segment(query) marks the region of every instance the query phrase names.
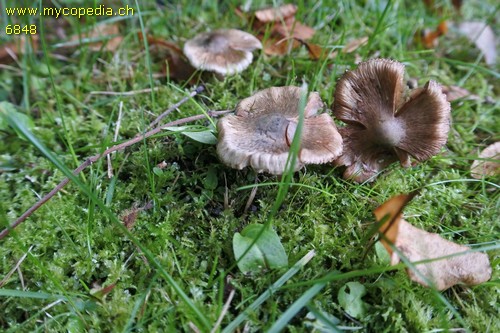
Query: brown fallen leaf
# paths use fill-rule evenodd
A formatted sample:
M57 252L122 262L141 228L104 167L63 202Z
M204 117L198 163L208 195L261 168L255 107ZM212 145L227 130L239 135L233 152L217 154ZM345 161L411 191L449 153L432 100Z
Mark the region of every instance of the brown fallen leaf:
M445 94L448 101L450 102L461 99L477 100L481 99L477 95L473 94L469 91L466 89L456 86L450 85L452 86L442 86L442 90L444 94Z
M500 141L492 144L487 147L479 154L479 158L486 160L475 160L471 167L471 176L477 179L481 179L483 177L494 176L500 174Z
M351 53L363 46L367 44L369 39L367 36L365 36L360 38L352 40L353 41L348 42L342 50L343 53Z
M136 222L137 217L139 212L150 209L153 207L153 202L151 201L147 203L142 207L138 207L136 203L132 204L132 208L124 210L122 213L120 218L125 227L130 230L132 229Z
M158 38L148 35L147 40L150 47L150 52L155 62L163 62L163 73L170 78L179 81L183 81L190 80L189 83L194 84L197 80L192 76L197 70L192 66L184 55L181 48L177 44ZM138 33L139 39L143 39L142 33Z
M399 225L402 215L402 210L406 205L416 194L402 194L393 197L373 211L378 222L381 222L386 219L380 226L378 231L386 236L380 240L382 244L391 256L392 254L392 249L390 244L395 244L397 239Z
M377 220L380 221L388 215L387 221L380 226L379 230L385 237L381 241L391 256L391 264L396 265L400 260L399 253L392 250L390 243L394 244L401 254L411 262L415 262L453 255L454 256L416 265L417 272L410 268L406 269L410 279L422 285L427 286L429 281L437 290L445 290L457 284L476 285L488 281L491 277L492 270L487 254L475 252L461 253L471 250L469 247L449 241L434 233L430 233L415 227L401 218L401 211L411 197L407 195L399 195L390 199L374 211Z
M256 19L263 23L274 22L282 20L291 16L295 15L297 11L297 6L293 4L286 4L277 7L273 7L265 8L260 10L256 10L254 13Z
M327 58L332 59L336 57L337 53L336 51L332 52L331 53L328 49L316 44L307 42L303 40L299 39L295 39L302 45L305 46L309 54L309 57L314 60L322 60Z
M24 54L26 45L27 42L31 44L31 48L33 52L36 52L38 48L38 35L29 35L31 36L22 35L17 41L11 42L6 43L0 46L0 64L8 64L13 62L17 59L19 55Z
M455 9L458 13L460 13L463 2L463 0L452 0L452 4Z
M262 42L263 48L263 52L268 55L278 56L288 54L291 50L296 48L300 46L300 42L295 39L270 37L265 39L259 35L258 37Z
M258 32L257 36L263 43L263 50L266 55L281 55L288 54L290 50L299 47L303 41L310 39L315 34L315 30L299 21L295 17L297 10L297 6L292 4L287 4L277 7L261 9L254 12L253 28ZM315 48L315 45L310 48Z
M89 49L96 52L101 50L113 52L117 50L123 39L123 36L120 35L118 24L98 24L91 30L87 32L80 35L73 35L70 39L70 41L77 42L82 42L82 44L88 44ZM110 37L107 39L103 39L103 37ZM99 41L92 41L97 39Z
M492 66L496 65L497 52L496 43L496 39L495 34L490 26L483 22L463 22L458 25L458 31L472 42L473 42L480 51L484 56L485 61L487 65Z
M295 38L303 40L307 40L312 38L315 33L314 29L308 26L303 24L299 21L294 18L296 17L289 17L285 19L284 24L278 21L274 26L273 30L278 34L284 37L291 38Z
M416 41L423 46L428 49L435 48L438 44L438 37L445 35L448 31L448 26L446 21L442 21L435 30L429 29L425 29L422 31L417 31L415 38Z
M117 282L111 284L105 287L103 287L99 284L96 281L93 285L93 287L90 291L90 293L91 295L100 299L102 299L113 290L116 286Z

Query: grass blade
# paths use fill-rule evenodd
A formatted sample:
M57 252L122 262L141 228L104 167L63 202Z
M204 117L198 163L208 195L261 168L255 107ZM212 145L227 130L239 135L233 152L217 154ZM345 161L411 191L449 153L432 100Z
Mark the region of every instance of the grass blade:
M234 331L248 316L250 312L254 311L264 302L271 296L285 283L290 279L303 267L315 256L315 251L311 250L302 258L279 279L273 284L262 294L249 306L241 313L229 324L225 327L222 333L229 333Z
M81 180L72 173L70 169L65 165L48 149L41 143L41 141L22 124L17 121L8 112L2 113L9 125L20 133L44 155L67 177L95 204L103 211L113 224L125 234L143 253L148 260L160 273L165 280L175 291L191 310L203 328L210 329L212 326L208 319L192 301L173 278L161 265L147 248L140 242L132 234L120 221L117 217Z
M309 301L315 296L326 286L325 282L315 284L310 288L289 307L281 316L271 327L268 332L273 333L280 332L287 324L302 308L306 306Z

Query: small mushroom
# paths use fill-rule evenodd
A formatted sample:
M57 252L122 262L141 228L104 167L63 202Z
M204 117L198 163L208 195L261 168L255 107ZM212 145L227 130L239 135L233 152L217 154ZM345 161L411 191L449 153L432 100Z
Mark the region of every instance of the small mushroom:
M257 38L250 34L236 29L223 29L199 34L185 43L183 50L185 55L193 66L198 69L213 71L222 75L238 73L246 69L253 59L253 50L262 48L262 44Z
M405 99L404 64L387 59L374 59L360 64L358 68L343 75L337 85L333 107L334 115L348 125L339 130L344 140L344 152L335 162L336 165L343 165L347 167L343 177L359 182L366 181L397 160L405 167L411 166L410 155L418 161L423 161L438 153L446 143L450 125L450 105L437 82L431 80L422 88L415 89Z
M233 115L227 116L218 121L219 141L217 145L217 152L221 160L232 168L241 169L247 166L251 166L258 172L267 172L273 174L282 174L285 170L289 149L295 134L299 118L299 104L301 96L301 88L292 86L267 88L239 102ZM318 111L323 108L324 104L317 92L311 92L304 110L304 116L298 160L295 166L295 172L306 164L321 164L331 161L340 155L342 151L342 139L331 117L325 113L317 115Z

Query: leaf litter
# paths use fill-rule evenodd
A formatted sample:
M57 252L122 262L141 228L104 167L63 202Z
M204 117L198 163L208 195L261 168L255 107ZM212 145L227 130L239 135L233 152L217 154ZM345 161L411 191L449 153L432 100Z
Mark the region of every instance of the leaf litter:
M475 285L488 281L491 277L492 271L488 256L484 253L472 252L470 247L462 245L446 240L437 234L428 232L415 227L401 217L404 206L411 199L412 195L401 194L390 199L376 209L374 213L378 222L382 223L378 230L383 236L380 240L391 257L391 265L399 264L402 255L413 263L435 259L424 263L415 264L415 270L407 267L407 272L411 280L428 287L430 285L441 291L458 284ZM393 245L398 251L393 251ZM385 217L387 221L382 222Z
M491 176L500 175L500 141L492 144L485 148L479 155L479 159L474 161L471 167L471 176L477 179L481 179L482 177L486 177Z

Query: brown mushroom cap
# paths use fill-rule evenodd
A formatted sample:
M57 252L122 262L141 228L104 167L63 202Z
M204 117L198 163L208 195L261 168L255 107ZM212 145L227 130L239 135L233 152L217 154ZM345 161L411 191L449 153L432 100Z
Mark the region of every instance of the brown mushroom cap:
M398 62L387 59L374 59L360 64L358 68L343 75L337 85L333 107L334 115L348 125L340 130L344 140L344 154L334 163L347 166L344 177L360 182L365 181L398 159L404 167L410 166L410 156L421 162L438 153L447 140L450 123L450 105L437 82L429 81L423 88L415 89L405 102L404 65Z
M247 166L251 166L258 172L267 172L273 174L282 174L285 168L291 143L295 134L299 116L299 103L302 90L298 87L288 86L286 87L275 87L263 90L243 100L237 105L235 114L224 117L218 122L219 140L217 147L218 155L225 164L237 169L241 169ZM304 113L304 117L298 161L295 167L295 171L310 163L320 164L328 162L339 156L342 150L342 139L331 117L326 114L317 115L318 111L324 106L318 93L314 92L309 94Z
M185 55L189 60L193 67L204 70L213 71L223 75L237 73L242 71L247 68L252 61L253 57L252 51L256 49L262 48L262 44L257 38L250 34L236 29L223 29L199 34L185 43L183 50Z

